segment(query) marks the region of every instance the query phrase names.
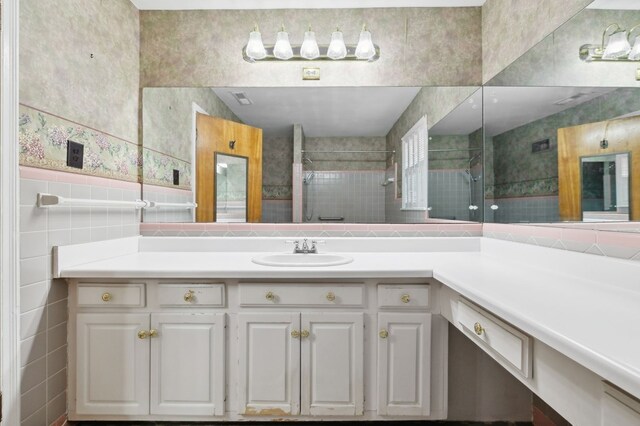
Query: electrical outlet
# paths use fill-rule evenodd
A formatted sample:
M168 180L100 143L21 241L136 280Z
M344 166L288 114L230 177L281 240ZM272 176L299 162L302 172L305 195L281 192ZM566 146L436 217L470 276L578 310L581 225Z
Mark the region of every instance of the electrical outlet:
M173 169L173 185L179 185L179 170Z
M79 143L68 140L67 143L67 166L69 167L81 169L83 168L83 163L84 145Z

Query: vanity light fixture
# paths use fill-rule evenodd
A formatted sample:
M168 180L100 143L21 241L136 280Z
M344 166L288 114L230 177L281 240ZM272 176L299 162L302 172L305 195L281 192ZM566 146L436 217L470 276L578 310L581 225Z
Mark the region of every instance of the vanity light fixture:
M304 40L300 49L300 56L305 59L310 60L316 59L320 56L319 47L315 37L315 32L312 31L311 26L309 26L309 30L305 32L304 36Z
M255 25L254 30L250 32L249 40L244 50L246 56L254 60L260 60L266 58L266 50L262 41L261 34L257 25Z
M640 43L639 36L640 24L627 31L615 23L608 26L604 31L602 35L602 40L600 45L586 44L580 47L579 53L580 59L587 62L598 61L640 61Z
M273 53L276 58L283 60L287 60L293 57L293 51L289 39L288 34L285 30L284 24L282 26L281 31L278 32L277 35L276 43L273 49Z
M347 49L343 37L343 33L338 28L332 33L331 40L327 52L328 57L334 60L344 59L347 55Z
M310 27L304 34L304 40L302 45L291 45L288 34L283 25L277 34L275 45L264 45L257 24L254 30L250 32L248 44L243 48L243 57L247 62L254 63L260 61L294 61L325 60L336 61L340 60L373 62L380 58L380 48L372 42L371 34L364 24L357 44L345 44L342 31L338 28L332 32L329 45L319 45L314 31Z

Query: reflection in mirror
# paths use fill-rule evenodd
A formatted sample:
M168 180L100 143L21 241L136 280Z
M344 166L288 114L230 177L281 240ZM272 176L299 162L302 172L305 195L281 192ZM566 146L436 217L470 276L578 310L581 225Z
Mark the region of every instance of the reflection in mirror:
M247 201L248 159L245 157L216 153L215 155L216 185L216 194L215 198L216 206L216 222L247 222Z
M214 151L249 157L248 209L245 217L247 222L384 223L422 223L436 221L482 221L481 99L479 87L357 87L277 88L238 87L234 88L143 88L143 196L153 201L197 201L196 221L217 221L212 212L205 215L203 209L214 204L214 187L203 185L224 171L213 163ZM144 221L192 221L193 212L171 215L164 211L146 215ZM239 219L231 213L229 196L220 186L228 175L215 184L217 203L225 193L227 209L221 217ZM424 123L425 129L412 139L411 131L417 123ZM260 182L254 182L251 170L259 171Z
M582 157L581 162L582 174L581 197L583 221L629 221L629 153L619 154Z
M628 31L640 22L640 6L636 0L596 0L526 53L487 83L484 89L485 159L485 222L561 223L607 221L616 216L612 213L598 214L589 210L587 199L583 208L581 175L584 171L581 158L629 153L628 160L628 220L640 221L640 191L635 186L640 178L640 81L636 77L639 62L631 60L599 61L585 61L580 58L580 47L584 45L601 45L603 32L612 22ZM616 215L625 213L616 187ZM624 226L620 223L603 226L607 228ZM637 31L630 35L632 45ZM610 41L605 36L604 49ZM597 203L606 203L604 198Z

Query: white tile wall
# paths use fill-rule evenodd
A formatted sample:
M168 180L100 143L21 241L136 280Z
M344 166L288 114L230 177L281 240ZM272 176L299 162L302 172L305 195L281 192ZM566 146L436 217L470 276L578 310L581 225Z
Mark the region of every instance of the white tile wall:
M163 208L161 209L146 209L143 213L143 221L147 223L169 223L194 222L194 210L190 209L172 208ZM143 185L143 193L145 201L175 203L180 203L195 202L193 192L179 190L173 191L169 191L163 188L149 185Z
M35 205L37 192L47 192L68 197L121 200L135 200L140 198L139 190L115 188L95 185L54 182L22 178L21 182L20 201L20 245L21 351L21 366L22 384L21 410L22 426L41 426L51 424L66 412L67 286L64 280L51 280L52 246L139 235L140 212L133 209L93 208L69 208L41 209Z

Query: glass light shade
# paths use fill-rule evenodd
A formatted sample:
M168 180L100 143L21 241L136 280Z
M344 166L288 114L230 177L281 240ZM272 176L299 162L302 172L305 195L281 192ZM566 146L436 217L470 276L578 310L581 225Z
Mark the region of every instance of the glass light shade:
M345 58L347 54L347 50L343 38L343 32L339 31L332 32L331 41L327 51L327 56L332 59L336 60Z
M250 32L249 40L247 44L245 52L247 57L256 60L264 59L266 56L266 51L261 37L261 33L258 30Z
M374 45L371 38L371 33L365 29L363 29L360 34L359 40L358 44L356 48L355 54L358 59L364 59L368 60L372 58L376 53Z
M318 45L316 41L315 34L313 31L307 31L305 33L303 42L300 49L300 56L306 59L312 60L318 58L320 54Z
M603 54L603 59L616 59L626 55L631 51L631 46L628 40L626 31L619 31L609 36L608 42Z
M274 56L279 59L283 60L287 60L293 57L293 53L291 45L289 41L288 33L284 31L277 32L277 37L275 45L273 51Z
M636 36L633 46L630 52L629 51L628 59L631 60L636 61L640 60L640 36Z

